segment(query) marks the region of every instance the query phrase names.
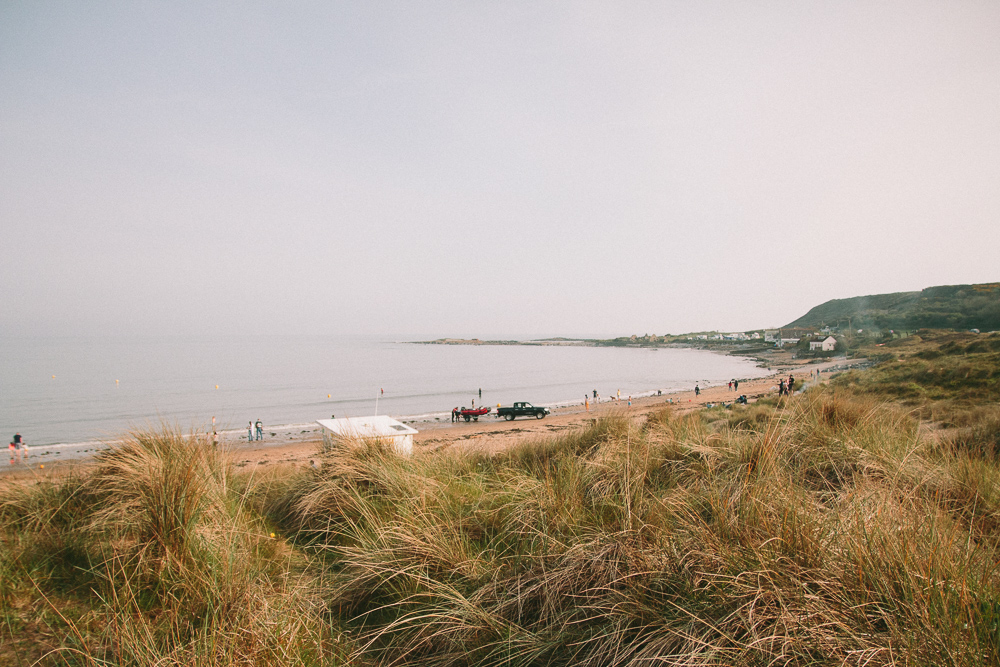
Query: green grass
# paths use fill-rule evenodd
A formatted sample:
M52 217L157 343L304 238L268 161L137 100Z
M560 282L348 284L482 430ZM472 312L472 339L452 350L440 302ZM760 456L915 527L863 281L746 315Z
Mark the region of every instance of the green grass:
M997 456L998 413L992 400L992 338L935 341L931 335L894 348L883 365L788 399L678 416L666 408L636 420L616 414L568 435L529 442L497 455L447 450L401 458L377 440L325 451L320 468L238 475L227 459L199 437L185 438L171 431L134 434L125 444L101 456L93 473L52 483L5 483L0 504L1 663L91 665L340 665L993 665L1000 650L1000 469ZM919 365L949 359L972 368L967 383L923 382ZM918 399L888 387L905 377L929 394ZM925 418L935 410L958 424L940 432Z

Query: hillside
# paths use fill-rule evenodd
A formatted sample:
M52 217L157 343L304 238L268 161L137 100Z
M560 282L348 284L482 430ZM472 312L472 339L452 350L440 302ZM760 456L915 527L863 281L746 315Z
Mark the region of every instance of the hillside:
M830 300L812 309L802 317L786 325L787 328L847 325L848 319L855 328L909 330L922 328L979 329L985 331L1000 329L1000 282L972 285L959 285L930 287L919 291L882 294Z

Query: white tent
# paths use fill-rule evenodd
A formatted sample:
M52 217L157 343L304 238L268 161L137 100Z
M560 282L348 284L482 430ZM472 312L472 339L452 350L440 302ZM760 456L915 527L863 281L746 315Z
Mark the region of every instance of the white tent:
M389 442L398 453L408 455L412 453L413 445L413 437L418 431L388 416L361 417L319 420L317 422L323 429L324 446L329 447L339 441L358 441L366 439L377 439Z

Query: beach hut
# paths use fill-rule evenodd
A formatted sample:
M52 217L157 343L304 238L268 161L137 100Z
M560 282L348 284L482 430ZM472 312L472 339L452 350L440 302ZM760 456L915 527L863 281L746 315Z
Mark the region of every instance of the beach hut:
M317 423L322 427L324 447L329 447L340 441L357 442L367 439L378 439L390 443L397 453L408 455L412 453L413 445L413 437L418 431L388 416L372 416L347 418L318 420Z

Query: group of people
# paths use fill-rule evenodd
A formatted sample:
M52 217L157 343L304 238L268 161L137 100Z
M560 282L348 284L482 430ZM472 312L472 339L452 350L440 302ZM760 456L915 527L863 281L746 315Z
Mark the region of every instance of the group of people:
M794 377L791 373L788 378L787 382L783 379L779 380L778 390L779 392L779 396L786 395L792 395L794 389L795 381Z
M735 379L733 379L729 381L728 386L730 391L738 391L739 384L739 380Z
M261 440L263 439L263 425L259 417L256 422L248 422L248 441Z
M13 440L9 443L10 459L10 464L14 465L16 460L22 459L27 460L28 454L28 447L26 442L18 432L13 436Z

